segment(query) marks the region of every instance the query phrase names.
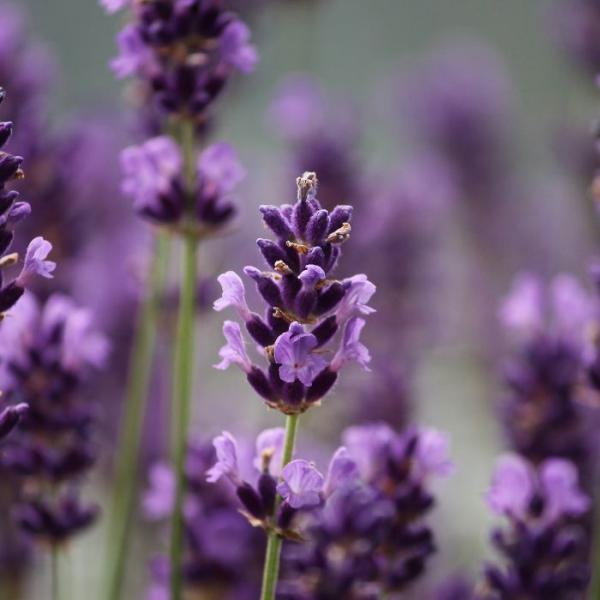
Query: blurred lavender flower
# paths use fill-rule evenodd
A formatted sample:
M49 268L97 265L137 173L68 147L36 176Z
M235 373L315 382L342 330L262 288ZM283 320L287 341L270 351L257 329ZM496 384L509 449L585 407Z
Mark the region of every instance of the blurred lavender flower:
M596 0L572 0L568 2L554 1L551 7L550 16L554 36L575 63L595 77L600 74L600 5Z
M82 388L92 369L103 365L108 349L106 339L93 328L89 311L76 307L68 297L53 295L42 308L31 295L25 295L15 309L13 315L0 330L2 368L0 385L15 406L24 401L30 406L20 428L9 440L2 458L2 465L21 479L20 496L14 511L15 518L24 532L56 543L64 541L93 520L97 511L95 506L83 504L79 499L77 483L95 462L97 452L92 435L98 408L87 401Z
M246 350L240 327L236 322L225 321L224 332L227 343L220 351L221 361L216 367L223 369L234 363L239 366L256 392L271 406L287 414L298 414L319 402L334 385L340 369L349 361L356 361L365 368L369 360L368 352L359 339L364 320L357 315L369 315L374 310L367 304L376 288L363 274L340 280L333 279L332 275L341 253L340 245L350 237L352 207L340 205L330 212L321 208L316 196L317 182L315 173L306 173L298 179L298 199L296 205L262 206L261 211L265 223L277 237L277 242L265 239L257 239L257 245L271 271L262 271L250 265L243 270L254 281L267 307L264 318L250 310L246 301L243 283L237 274L231 271L219 276L224 295L213 304L216 311L231 307L245 323L247 331L261 348L269 364L267 372L253 364ZM327 361L323 352L325 346L340 330L343 338L333 358Z
M330 466L327 480L335 479L337 483L331 490L326 482L327 500L324 506L309 513L304 533L306 544L286 546L284 575L278 591L278 599L341 598L376 598L392 593L403 592L423 572L427 558L434 552L433 533L423 520L435 501L427 489L433 477L448 475L452 466L447 456L447 439L435 430L409 431L399 435L383 423L348 428L343 437L346 447L337 451ZM341 479L335 473L345 473Z
M148 140L140 146L126 148L121 155L121 163L124 176L122 187L123 193L133 199L135 211L156 223L177 228L191 228L199 234L224 226L231 218L235 211L232 192L245 175L245 171L239 162L235 150L227 143L219 143L209 146L198 156L197 167L198 183L193 199L192 213L195 221L189 223L185 216L189 200L183 182L183 159L179 145L166 135Z
M517 278L512 291L501 307L500 317L514 344L514 352L505 370L508 393L501 407L507 433L512 448L535 464L551 457L567 458L577 465L580 477L585 484L589 465L589 443L584 426L579 399L580 382L591 351L588 335L598 316L596 302L575 279L567 275L556 276L546 290L535 276L525 274Z
M319 199L324 208L331 210L341 202L352 204L360 200L360 185L357 166L357 158L354 154L359 135L355 117L349 103L328 98L316 82L307 75L291 75L283 81L269 109L268 116L269 122L290 147L292 156L291 173L311 171L319 174ZM335 105L335 110L327 109Z
M159 3L135 3L116 0L101 0L108 12L115 12L130 5L134 18L118 35L119 56L112 61L112 69L118 77L136 76L143 97L147 97L164 114L175 114L192 118L197 125L201 125L207 116L206 111L221 92L234 71L245 73L252 71L257 61L256 49L249 43L250 33L246 25L233 13L223 8L222 4L216 1L204 2L197 0L170 0Z
M223 599L250 600L259 594L262 555L265 543L264 536L259 530L248 526L244 518L239 511L239 503L230 485L225 482L206 483L206 474L216 457L214 448L208 444L193 441L189 446L186 464L186 477L187 481L184 513L185 525L185 556L183 565L185 588L188 593L211 594ZM149 519L155 521L166 521L170 516L175 502L175 477L169 466L159 462L150 470L150 487L146 493L143 502L144 511ZM153 584L147 598L151 600L168 598L168 560L160 556L152 562ZM269 453L271 448L264 448L262 452Z
M583 597L589 578L589 569L586 563L587 534L575 521L589 510L591 500L580 490L576 466L566 460L554 458L545 460L536 468L517 455L506 455L499 459L487 498L491 509L508 520L508 528L497 528L492 535L492 542L504 558L505 566L488 565L485 570L485 584L478 594L478 598L495 599L522 597L560 599Z

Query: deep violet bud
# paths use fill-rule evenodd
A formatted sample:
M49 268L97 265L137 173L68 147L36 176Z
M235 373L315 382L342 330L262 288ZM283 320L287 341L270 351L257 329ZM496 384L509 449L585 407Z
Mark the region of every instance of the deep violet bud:
M281 481L277 487L277 491L282 497L291 507L296 509L318 505L321 501L320 495L323 489L324 479L323 475L317 470L313 464L305 460L299 459L290 462L283 468Z
M259 207L259 209L262 215L264 222L278 238L285 240L290 239L294 237L293 231L289 225L287 220L281 213L279 207L263 205Z
M8 436L10 433L17 425L22 416L27 412L28 405L24 403L21 403L14 406L10 406L4 409L0 414L0 440L1 440Z

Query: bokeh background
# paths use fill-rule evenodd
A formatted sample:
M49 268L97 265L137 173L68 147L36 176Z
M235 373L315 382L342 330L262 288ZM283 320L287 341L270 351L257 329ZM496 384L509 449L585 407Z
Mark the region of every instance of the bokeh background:
M575 68L553 38L549 3L514 0L456 0L448 3L435 0L326 0L310 2L271 0L251 13L253 37L262 58L256 73L235 84L226 95L215 136L235 144L250 174L241 193L242 206L236 228L227 239L212 242L200 255L200 272L210 278L226 268L239 269L252 251L252 238L262 231L256 205L288 201L290 149L277 133L269 108L282 80L292 72L309 73L332 97L331 103L351 104L361 135L356 147L357 167L365 173L400 172L415 153L414 110L399 105L398 90L406 73L424 72L426 61L458 45L497 53L508 83L509 106L505 127L512 171L524 193L513 197L507 231L517 231L526 244L507 240L504 247L487 242L472 229L495 216L486 208L466 226L461 214L465 199L455 197L435 232L437 265L431 311L435 311L433 340L412 367L414 418L451 434L452 454L457 466L455 475L441 486L437 513L440 553L432 570L437 578L457 569L474 575L486 553L490 520L482 497L488 483L494 458L503 444L494 406L502 392L500 370L503 343L495 336L493 323L482 335L482 322L493 320L501 294L507 291L514 273L533 268L548 276L565 270L584 275L599 238L586 188L559 159L564 127L591 132L597 95L589 76ZM120 122L128 108L123 85L115 80L106 65L115 53L114 36L120 25L118 18L108 18L94 0L19 0L30 16L32 33L48 44L57 57L59 83L51 97L52 117L57 127L69 122L73 114L97 110ZM203 311L198 332L197 384L194 427L205 436L226 429L254 431L266 423L278 423L278 415L268 413L235 371L216 372L211 369L221 342L221 316ZM99 570L98 547L106 543L101 526L80 538L63 567L71 573L71 598L93 598ZM348 422L346 394L355 393L351 385L341 385L332 399L305 424L302 436L326 447L336 445L340 422ZM130 574L131 597L139 597L144 584L143 548L136 549L140 556ZM352 374L349 379L362 388L364 405L376 400L377 389L369 388L368 375ZM404 330L391 331L386 360L395 361L394 340L403 347ZM359 190L361 205L369 206L369 184ZM94 485L94 494L103 499L102 477ZM107 167L106 178L119 180L120 172ZM42 588L33 589L31 598L44 598ZM362 256L361 268L370 260Z

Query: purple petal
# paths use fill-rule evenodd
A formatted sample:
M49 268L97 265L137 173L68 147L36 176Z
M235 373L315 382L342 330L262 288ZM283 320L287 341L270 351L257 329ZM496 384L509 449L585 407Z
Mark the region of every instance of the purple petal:
M358 467L355 461L354 461L345 447L340 447L335 452L330 462L324 486L324 496L328 497L339 488L348 486L357 482L360 476Z
M347 322L343 333L342 341L339 348L331 362L330 368L334 371L339 371L348 361L355 361L366 370L369 371L368 364L371 359L370 353L364 344L360 342L360 335L365 323L364 319L354 317Z
M30 280L35 274L46 278L53 278L52 274L56 267L56 263L46 259L52 248L52 244L42 237L38 236L31 241L27 249L23 268L19 276L16 281L20 287L26 287Z
M213 309L217 311L221 311L228 307L233 307L244 321L250 320L251 314L245 296L245 290L244 285L240 277L232 270L222 274L217 278L222 288L222 296L214 302Z
M530 274L523 274L517 277L508 296L504 301L499 312L501 323L512 333L521 338L528 338L542 329L544 320L544 308L542 288L540 281L534 276Z
M268 458L269 470L270 474L277 476L280 474L283 448L285 435L285 430L281 427L264 430L258 436L256 442L256 456L254 460L254 465L258 471L262 472L266 457Z
M449 437L434 429L425 429L419 432L418 442L415 455L415 461L419 477L424 478L430 475L445 476L449 475L453 470L453 464L449 457Z
M541 464L539 475L546 502L545 511L545 517L552 522L564 516L579 516L585 513L590 507L590 498L579 489L577 468L570 462L563 459L548 459Z
M277 485L277 490L281 497L293 508L298 509L303 507L314 506L318 505L321 501L320 494L322 490L324 481L323 475L315 468L313 464L305 460L300 459L292 461L285 466L282 471L282 481Z
M486 498L489 505L497 514L519 518L524 518L535 491L534 473L528 463L518 455L508 454L500 458L497 462L494 472L491 486L487 493Z
M335 310L338 323L343 323L352 316L359 314L368 315L374 313L376 310L366 304L376 291L375 285L368 280L366 275L360 274L346 279L342 282L348 286L344 297L338 306Z
M248 27L240 21L232 21L225 29L221 35L221 53L224 61L243 73L250 73L255 67L258 61L258 55L254 46L249 43L250 35L250 31Z
M172 512L175 500L175 478L172 470L166 463L156 463L150 468L149 479L150 486L143 496L142 505L144 513L149 519L156 520L167 518Z
M229 432L225 431L221 435L214 438L213 443L217 456L217 461L213 467L207 471L206 480L211 483L217 482L221 477L226 476L232 480L235 484L239 483L237 442Z
M252 363L245 349L245 344L239 324L232 321L225 321L223 325L223 333L227 342L219 351L219 355L222 359L220 363L213 366L220 370L225 370L232 364L236 364L246 373L250 372L252 367Z
M222 194L231 192L246 176L246 171L241 164L234 148L227 143L221 142L210 146L202 152L198 160L197 168L201 184L205 185L209 185L215 188Z

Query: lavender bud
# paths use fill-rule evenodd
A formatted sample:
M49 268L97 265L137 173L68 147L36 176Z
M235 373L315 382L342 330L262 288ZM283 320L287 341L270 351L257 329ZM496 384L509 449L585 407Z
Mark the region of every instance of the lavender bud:
M275 503L277 482L269 473L262 473L259 478L258 483L258 489L266 514L270 516L273 514Z
M260 520L264 519L266 515L265 507L261 498L259 495L249 483L244 482L236 488L236 494L249 514Z

